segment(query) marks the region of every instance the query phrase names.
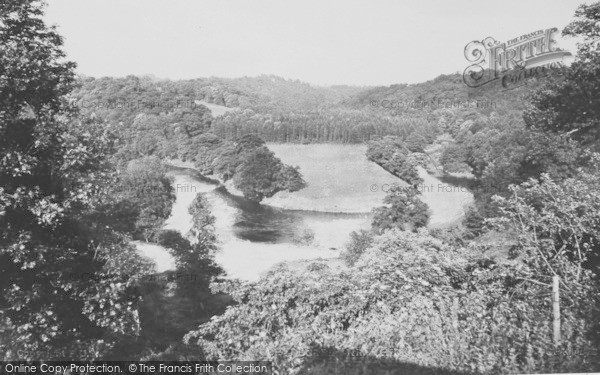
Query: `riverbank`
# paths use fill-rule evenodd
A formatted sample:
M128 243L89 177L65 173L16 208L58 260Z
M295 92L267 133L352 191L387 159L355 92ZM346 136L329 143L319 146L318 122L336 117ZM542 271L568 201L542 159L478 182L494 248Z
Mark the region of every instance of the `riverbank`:
M323 259L327 263L335 264L352 231L370 228L372 209L381 205L387 190L392 184L401 185L405 183L365 158L366 145L281 145L269 144L269 148L286 164L298 165L308 184L307 188L295 193L281 192L259 204L247 201L227 184L202 176L193 169L193 163L179 160L168 160L176 198L171 215L165 223L165 229L176 230L187 237L192 225L192 217L187 210L197 194L204 193L210 205L209 209L215 218L214 228L218 239L219 249L214 258L227 272L227 277L254 281L277 264L287 262L292 267L304 268L311 260ZM462 189L456 189L421 168L418 172L423 179L422 199L431 209L430 227L440 227L454 224L462 218L466 208L472 201L472 194ZM167 250L157 245L152 245L142 250L160 264L159 269L168 269L170 263Z
M265 273L279 263L311 260L337 258L351 231L369 227L370 217L366 215L326 213L300 210L287 210L253 203L231 193L221 184L198 175L196 171L183 167L190 164L175 161L169 173L173 178L173 186L176 196L171 215L166 221L164 228L178 231L187 238L192 225L192 217L187 210L197 194L204 193L210 206L210 210L215 219L214 229L217 236L219 249L215 255L216 262L223 267L229 278L235 278L247 281L256 281ZM174 268L169 251L156 244L136 243L141 254L154 260L159 272Z

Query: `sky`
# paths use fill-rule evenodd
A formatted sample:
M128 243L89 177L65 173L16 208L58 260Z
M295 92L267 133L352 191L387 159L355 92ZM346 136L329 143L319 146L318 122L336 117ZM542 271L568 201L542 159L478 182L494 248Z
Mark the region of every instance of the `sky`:
M63 37L68 58L78 64L77 73L95 77L137 75L152 75L160 78L185 79L214 76L230 78L270 74L318 85L340 84L366 86L424 82L443 74L461 72L469 65L464 56L464 47L469 42L491 36L500 41L506 41L537 30L555 27L562 28L571 21L577 5L593 1L575 0L434 0L131 0L49 0L45 18L49 24L55 24ZM576 52L575 41L557 34L557 46Z

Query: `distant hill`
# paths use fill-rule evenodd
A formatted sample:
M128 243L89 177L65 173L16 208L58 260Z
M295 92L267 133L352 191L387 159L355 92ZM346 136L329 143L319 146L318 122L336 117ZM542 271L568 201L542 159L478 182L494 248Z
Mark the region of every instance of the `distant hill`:
M388 86L383 86L366 89L351 97L345 104L356 109L371 107L371 102L392 101L405 103L436 100L440 99L460 101L475 101L481 104L480 112L487 114L493 111L503 114L510 112L521 112L524 108L524 96L531 90L540 86L546 78L533 78L520 82L521 86L511 89L504 88L499 80L490 83L477 88L471 88L464 83L461 73L441 75L426 82L414 84L395 84ZM494 103L491 107L487 108L485 103Z
M225 139L231 139L248 134L256 134L268 142L287 143L363 143L376 138L390 135L405 138L416 131L426 138L450 131L466 121L489 117L494 113L520 120L526 93L541 84L542 80L530 79L525 86L509 91L504 90L498 82L478 88L470 88L464 83L461 74L455 73L417 84L397 84L379 87L334 86L323 87L270 75L236 78L202 78L176 81L160 80L150 77L99 78L81 77L79 88L72 93L72 99L80 108L83 114L107 123L112 131L129 146L126 158L149 154L157 154L164 157L185 159L195 154L195 138L207 132L212 132ZM372 105L385 102L403 103L401 107L393 111ZM433 103L428 107L419 107L420 103Z

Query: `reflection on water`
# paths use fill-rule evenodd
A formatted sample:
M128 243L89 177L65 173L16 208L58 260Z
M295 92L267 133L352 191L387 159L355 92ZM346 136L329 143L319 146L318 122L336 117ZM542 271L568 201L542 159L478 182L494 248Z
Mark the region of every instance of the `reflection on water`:
M340 220L344 221L369 220L369 214L333 213L282 209L256 203L228 193L223 187L212 190L211 194L215 194L221 199L223 203L236 210L233 220L232 231L236 238L253 242L274 243L296 243L306 241L311 234L310 223L319 223L323 225Z
M347 242L352 231L370 228L371 214L319 212L304 210L278 208L249 201L239 196L231 194L216 181L204 177L191 169L173 167L170 172L174 179L173 185L175 189L176 197L171 216L165 223L165 228L175 230L187 235L192 225L192 217L187 210L198 193L204 193L210 205L210 210L215 219L215 230L218 240L219 250L215 256L216 260L225 270L228 276L245 280L256 280L277 263L297 260L338 257ZM424 180L424 184L434 188L423 192L422 200L433 210L429 226L436 226L458 221L463 214L465 208L472 200L472 193L464 191L452 192L438 191L443 182L420 169L419 173ZM168 250L158 247L145 252L158 263L158 268L172 267L167 257L157 253L161 248L164 254ZM301 201L288 202L290 207L302 207ZM296 199L295 195L290 195L285 199L292 200Z
M232 194L212 180L204 178L192 170L181 168L173 168L170 173L174 178L173 185L175 189L176 197L171 216L165 224L165 228L177 230L184 234L188 233L191 226L191 217L188 212L188 208L198 193L204 193L210 205L210 210L215 219L215 231L217 235L220 249L216 255L216 260L226 271L229 277L247 280L254 280L277 263L296 260L337 257L349 237L350 232L370 226L370 215L303 211L299 210L288 210L255 203Z
M423 179L421 200L429 206L431 213L428 227L441 227L456 224L464 217L466 211L473 202L473 194L467 189L463 187L445 183L436 177L431 175L424 168L418 167L419 176Z

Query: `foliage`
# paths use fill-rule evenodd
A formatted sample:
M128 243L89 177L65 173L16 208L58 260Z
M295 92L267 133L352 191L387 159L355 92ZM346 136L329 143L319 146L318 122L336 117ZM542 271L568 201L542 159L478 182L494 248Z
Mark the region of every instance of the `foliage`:
M466 129L457 134L456 142L446 147L441 158L443 165L448 171L460 171L465 163L476 179L471 188L476 200L476 208L480 215L487 217L495 215L495 206L491 204L491 197L496 194L504 196L509 193L508 185L522 183L530 178L537 178L543 173L549 173L553 178L562 179L573 176L576 172L576 166L584 163L587 158L585 151L581 149L580 144L573 140L567 135L562 135L526 128L522 121L503 117L480 121L481 127Z
M147 240L152 240L161 229L165 221L170 215L175 196L172 185L172 179L166 175L166 168L159 160L153 157L131 160L110 182L103 191L103 204L94 212L94 221L101 225L107 226L121 232L127 233L136 238Z
M216 249L216 237L213 230L214 217L210 213L208 202L200 193L189 208L193 221L193 227L190 233L192 242L173 229L160 231L156 237L157 243L167 249L175 258L176 270L152 275L141 279L137 287L143 298L140 308L140 334L135 339L123 340L113 351L115 358L148 359L187 359L180 356L188 349L180 342L183 335L200 324L208 321L211 316L222 312L229 299L221 295L213 295L209 288L210 281L221 276L224 271L214 262L214 253ZM174 357L170 356L173 351L179 353ZM193 359L202 359L197 354Z
M479 212L475 206L469 206L465 214L465 217L463 221L463 225L465 226L466 230L471 233L465 237L477 236L483 233L485 224L485 219Z
M233 179L234 186L243 193L246 198L253 201L260 202L263 198L272 196L281 191L298 191L306 186L298 167L284 165L265 145L264 141L255 135L247 135L235 140L235 142L222 140L215 136L206 134L202 138L202 145L196 158L196 167L204 174L215 174L223 180Z
M460 170L463 163L469 165L481 185L476 194L478 209L485 217L496 214L488 207L492 194L509 195L508 185L523 183L531 178L539 178L542 173L547 173L557 181L572 177L575 173L575 166L587 163L585 148L596 150L598 146L598 124L599 62L598 46L599 24L598 8L600 3L579 6L575 14L576 19L564 29L563 36L583 36L583 43L579 44L578 60L568 67L530 86L531 90L523 97L525 105L523 116L524 122L506 114L491 114L475 119L474 125L453 134L458 142L446 148L441 162L450 170Z
M600 52L598 45L600 34L600 17L598 11L600 3L588 4L582 4L575 13L576 19L564 28L563 35L583 37L583 43L579 44L578 61L574 62L569 68L564 69L563 76L551 80L541 88L531 93L529 97L529 104L524 114L524 118L528 126L534 128L562 134L566 133L583 144L598 149L598 126L600 119L600 98Z
M583 42L578 45L578 58L584 63L590 62L599 56L599 47L598 42L600 38L600 26L598 22L600 19L600 2L596 2L591 4L581 4L575 12L575 20L565 27L563 31L563 35L568 36L579 36L583 38Z
M375 162L387 171L405 181L410 185L415 187L423 182L418 173L417 166L410 157L411 151L400 138L388 136L378 140L369 142L367 152L367 158L371 161Z
M203 194L199 193L189 207L189 212L192 216L193 224L190 233L194 246L191 252L187 251L179 252L176 258L180 267L192 266L200 259L212 256L216 250L216 245L217 239L214 230L214 225L215 219L210 212L210 206L207 199Z
M129 76L122 79L81 77L77 89L72 63L64 62L61 37L41 20L43 8L38 1L8 0L0 3L0 350L0 359L92 359L138 351L150 358L272 359L280 372L329 373L339 370L339 360L349 362L345 353L359 353L365 360L346 373L374 373L366 359L395 368L490 373L519 372L590 371L599 369L598 234L600 230L600 197L593 189L599 182L594 157L580 147L598 148L599 3L580 6L564 34L585 37L576 63L545 83L532 79L529 100L521 100L526 88L504 93L487 88L469 90L455 73L421 84L371 88L319 87L271 76L234 79L211 78L174 82ZM223 282L210 291L208 283L224 274L214 261L216 246L214 222L206 196L198 195L189 209L194 221L189 240L175 231L159 231L172 208L173 190L160 158L191 160L202 173L230 180L249 200L260 201L281 191L296 191L306 186L297 167L284 165L263 142L369 142L368 158L409 184L408 188L393 187L373 217L374 232L354 232L343 258L352 268L347 273L316 263L301 275L282 266L256 283ZM452 246L421 232L411 233L427 224L428 209L413 188L422 182L417 171L425 150L442 131L456 139L440 156L446 171L472 171L478 181L477 206L468 213L464 223L469 233L437 233L454 241ZM482 231L482 219L492 212L498 215L488 223L518 235L513 260L500 265L488 259L475 259L459 246ZM168 273L166 286L146 278L151 266L139 258L125 233L156 240L171 251L177 262L177 271ZM563 342L556 347L552 341L547 280L555 274L561 277ZM468 102L468 108L403 108L393 111L373 110L373 103L439 103L438 98ZM199 100L237 109L215 117ZM230 293L238 303L209 321L227 302L222 293ZM476 98L497 101L498 108L470 106ZM187 345L176 342L191 329L186 338ZM522 122L519 110L528 102ZM576 171L584 163L591 169Z
M380 233L391 228L399 228L405 230L414 230L426 226L429 219L429 207L419 199L419 193L415 189L396 186L392 186L384 199L385 206L374 209L374 215L372 221L372 225L373 229Z
M405 144L406 142L406 148L411 152L423 152L428 143L430 143L427 138L418 132L412 132L406 139Z
M286 190L292 192L300 190L306 186L298 167L294 167L283 165L279 159L274 156L273 152L269 151L266 147L261 147L246 154L243 162L236 168L236 172L233 180L236 188L243 192L244 196L248 199L259 202L265 197L270 197L281 191Z
M380 114L340 107L336 108L277 114L257 112L249 109L242 111L234 111L216 119L213 125L213 131L225 139L234 139L243 135L254 134L270 142L293 143L322 143L326 142L345 143L357 143L366 142L375 138L388 135L406 137L416 131L424 133L432 130L432 126L422 117L402 117L390 116L385 113Z
M201 241L191 243L178 232L174 231L162 231L159 236L159 244L169 249L176 261L177 269L171 276L176 285L176 296L185 301L186 306L191 310L184 313L177 323L185 326L188 330L197 325L200 318L206 316L215 310L214 299L209 289L209 283L215 278L220 276L225 272L214 262L214 243L208 243L210 234L203 235ZM186 331L179 330L179 339ZM206 227L203 231L209 231Z
M225 290L235 298L238 304L186 336L186 342L198 345L208 359L236 359L271 360L280 373L315 373L308 370L315 367L326 373L332 372L339 364L339 357L327 358L328 353L344 353L371 358L375 363L361 363L362 369L352 369L349 373L373 373L369 368L387 360L393 360L397 369L412 363L422 367L482 373L578 371L598 369L597 345L586 337L598 306L588 303L563 306L565 345L555 348L551 340L551 310L546 289L537 285L520 282L520 276L528 274L526 265L518 264L501 266L490 262L473 262L465 258L464 253L426 235L395 230L376 238L374 245L362 256L350 272L332 272L325 266L300 275L283 267L273 271L257 283L224 285L216 290ZM344 361L361 358L340 357Z
M362 230L358 231L360 232L353 231L350 235L350 241L346 246L346 250L341 254L341 258L344 260L347 265L352 266L368 248L372 245L373 241L373 235L370 231Z
M559 275L565 283L580 284L588 271L600 275L600 245L597 233L600 228L600 196L596 188L600 180L597 167L590 171L582 171L576 177L567 179L559 183L555 182L547 175L543 175L540 181L531 180L518 186L511 187L512 195L506 198L496 197L502 216L490 221L496 225L505 225L519 234L519 250L542 275ZM597 166L599 156L595 155L594 159Z
M166 177L166 170L162 163L156 158L145 158L131 161L121 176L121 184L117 187L122 190L121 195L122 199L137 209L139 213L135 223L135 230L134 234L140 234L147 240L154 236L160 229L171 213L171 209L175 198L174 190L172 186L172 178Z
M467 150L459 145L453 143L444 148L443 152L440 158L440 162L443 167L445 172L453 173L454 172L465 172L471 170L467 164L467 160L468 156Z
M107 154L111 148L111 136L86 121L73 121L74 111L65 98L74 85L73 64L64 60L61 37L42 22L43 7L41 2L11 0L0 3L0 332L0 359L64 359L76 351L80 359L100 358L119 338L137 334L139 327L137 309L138 297L133 288L135 277L148 272L149 266L136 255L135 250L122 235L96 225L91 218L99 203L99 194L112 172L108 169Z

